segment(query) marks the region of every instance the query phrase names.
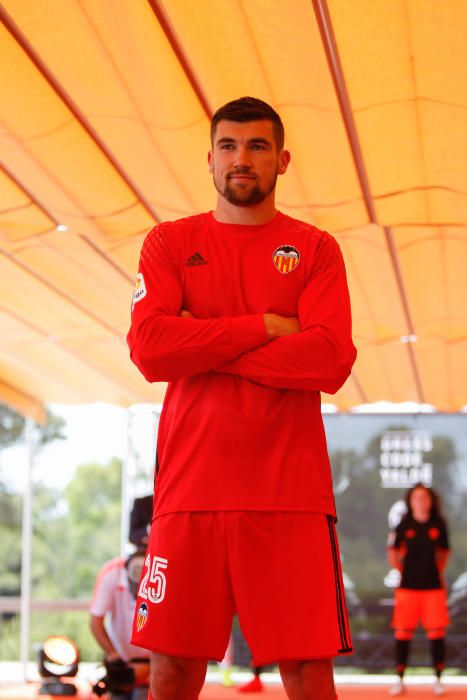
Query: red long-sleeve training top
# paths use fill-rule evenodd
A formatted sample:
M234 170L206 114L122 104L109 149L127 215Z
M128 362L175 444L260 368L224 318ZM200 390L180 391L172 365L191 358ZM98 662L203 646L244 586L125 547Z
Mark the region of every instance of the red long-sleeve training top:
M132 360L149 382L169 381L159 426L157 454L159 467L155 495L155 516L178 511L223 510L306 511L335 514L331 474L320 408L320 391L335 393L347 379L357 353L351 339L351 313L344 264L338 243L328 234L279 212L265 225L235 225L216 222L211 212L159 225L149 233L143 245L128 341ZM302 332L269 341L262 316L267 313L298 317ZM180 318L182 308L191 312L195 318Z

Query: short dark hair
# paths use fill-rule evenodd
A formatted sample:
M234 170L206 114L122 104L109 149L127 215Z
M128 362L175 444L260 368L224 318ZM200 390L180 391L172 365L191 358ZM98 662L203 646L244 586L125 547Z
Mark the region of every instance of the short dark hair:
M212 144L214 140L217 125L221 120L225 120L237 122L266 121L271 121L273 124L274 136L278 150L282 150L284 146L284 127L281 119L278 113L267 103L260 99L246 96L229 102L224 105L217 110L212 117L210 133Z

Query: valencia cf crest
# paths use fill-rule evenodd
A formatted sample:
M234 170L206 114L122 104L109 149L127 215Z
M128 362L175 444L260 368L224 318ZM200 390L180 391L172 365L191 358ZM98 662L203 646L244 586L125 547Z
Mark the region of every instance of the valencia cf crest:
M148 607L146 603L141 603L137 611L136 622L137 631L139 632L145 625L148 617Z
M275 250L272 257L275 266L281 274L286 274L292 271L298 264L300 260L300 253L295 247L288 245L282 245Z

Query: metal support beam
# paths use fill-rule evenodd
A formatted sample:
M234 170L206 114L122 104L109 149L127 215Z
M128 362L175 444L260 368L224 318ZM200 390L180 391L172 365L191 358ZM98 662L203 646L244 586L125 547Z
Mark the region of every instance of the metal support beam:
M382 228L388 249L407 327L407 335L416 335L415 329L411 315L410 308L396 249L393 233L390 227L381 225L378 220L363 156L342 66L331 20L326 0L312 0L312 3L338 101L349 143L354 163L369 221L376 224ZM407 351L420 403L426 403L412 343L407 343Z
M157 0L147 0L170 45L182 68L208 119L211 120L213 113L203 89L190 64L188 59L183 50L159 1Z
M0 3L0 19L13 38L18 44L57 96L70 112L86 133L127 186L149 215L158 223L159 219L152 206L113 155L100 136L72 98L67 92L7 12Z
M21 595L20 618L20 661L22 666L24 682L28 680L28 669L30 638L30 614L31 592L31 562L32 540L32 486L34 455L34 425L32 419L26 418L26 481L23 499L22 524L22 550L21 573Z

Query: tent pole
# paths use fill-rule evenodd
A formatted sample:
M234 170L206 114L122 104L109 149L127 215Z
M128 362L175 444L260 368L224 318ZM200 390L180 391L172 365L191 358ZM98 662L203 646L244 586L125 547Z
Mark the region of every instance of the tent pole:
M129 484L129 465L131 457L132 443L132 418L131 407L126 410L126 442L124 458L122 462L121 477L121 515L120 538L120 556L125 557L127 554L127 546L129 531L129 510L128 506Z
M31 418L26 418L26 437L27 459L26 482L23 500L22 519L22 547L20 625L20 660L23 671L23 678L27 682L28 670L30 635L31 583L31 556L32 534L32 478L34 458L34 426Z

